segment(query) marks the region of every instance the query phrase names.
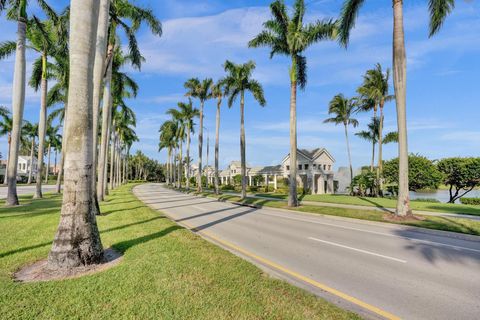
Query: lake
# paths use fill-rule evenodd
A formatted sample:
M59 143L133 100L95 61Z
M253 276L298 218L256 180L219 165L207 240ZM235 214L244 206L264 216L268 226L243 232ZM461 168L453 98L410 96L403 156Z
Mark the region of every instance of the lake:
M449 198L449 190L438 190L435 192L410 192L410 199L415 199L430 198L439 200L440 202L444 203L448 202ZM474 189L465 195L465 197L480 197L480 190L478 189ZM457 199L456 203L460 203L459 199L458 201Z

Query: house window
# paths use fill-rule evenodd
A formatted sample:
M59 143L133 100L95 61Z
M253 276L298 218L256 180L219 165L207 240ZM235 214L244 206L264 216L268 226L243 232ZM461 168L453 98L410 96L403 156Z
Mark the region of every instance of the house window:
M305 170L308 170L309 169L309 165L307 164L304 165Z
M299 164L298 167L299 170L302 170L302 164Z
M323 170L326 170L326 165L324 163L323 168Z
M290 170L290 166L288 164L286 167L287 172L288 171Z
M316 164L313 164L313 169L316 169Z
M330 172L331 168L331 165L328 165L328 169Z

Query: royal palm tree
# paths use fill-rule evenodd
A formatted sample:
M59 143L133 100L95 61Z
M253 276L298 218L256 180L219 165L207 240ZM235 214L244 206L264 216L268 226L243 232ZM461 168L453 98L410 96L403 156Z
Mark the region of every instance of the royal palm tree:
M54 126L53 127L51 123L47 123L46 137L47 153L47 164L45 172L45 183L48 183L49 173L50 168L51 152L52 147L59 144L61 139L61 137L59 133L58 132L60 128L60 125Z
M199 117L199 110L194 107L190 98L188 103L179 102L178 105L180 116L183 120L185 126L187 145L186 156L185 160L186 168L186 187L188 191L190 188L190 167L191 163L190 152L191 134L194 133L194 119Z
M215 194L219 194L219 139L220 121L220 117L222 100L224 96L224 85L223 80L219 80L212 88L212 96L217 99L216 120L215 148L215 175L214 180Z
M383 170L382 165L383 161L382 156L383 134L384 110L385 103L394 99L394 96L389 94L389 85L390 69L387 69L385 73L383 72L382 67L378 62L373 69L368 70L364 76L364 80L361 86L356 90L360 95L360 99L366 99L372 102L374 109L374 117L376 117L376 111L378 107L380 115L379 115L378 152L378 163L376 172L377 178L377 194L380 194L382 190L382 174Z
M182 110L171 108L166 113L172 116L172 121L176 122L177 128L175 135L176 139L179 146L179 153L178 157L179 161L179 165L177 168L177 178L178 176L177 184L177 188L181 188L182 175L183 147L183 143L187 137L187 132L188 130L187 125L187 121L182 112ZM180 106L180 103L177 105Z
M304 51L313 44L322 40L332 39L335 34L335 23L331 20L317 21L313 23L304 24L304 17L306 9L304 0L296 0L294 4L294 11L291 17L288 15L286 6L283 0L277 0L270 4L270 9L272 18L263 24L265 29L253 39L249 43L249 47L271 47L270 57L277 55L285 55L291 58L291 63L289 72L290 78L291 93L290 100L290 176L288 205L292 207L298 206L297 187L297 123L296 108L297 86L304 90L307 80L307 63Z
M403 0L392 0L393 10L393 77L397 115L397 120L399 143L398 142L399 162L399 174L398 195L396 215L401 216L407 216L413 214L410 207L408 173L408 152L407 137L406 114L406 58L403 19ZM343 6L339 23L339 41L347 47L351 30L354 26L359 10L366 0L345 0ZM438 32L446 17L454 8L455 0L429 0L430 26L429 25L430 37Z
M353 118L352 119L352 114L355 110L356 106L356 99L352 98L348 99L342 94L338 94L329 102L329 108L328 113L334 116L325 120L324 119L324 123L334 123L335 125L344 124L344 129L348 154L350 171L350 186L353 179L353 169L350 148L348 134L348 126L350 125L354 127L354 128L358 126L358 120Z
M28 122L22 127L26 134L26 137L30 139L30 169L28 173L28 177L27 184L31 184L32 180L33 165L35 145L35 142L38 135L38 124L33 124L29 122Z
M202 185L201 181L202 173L202 159L203 143L203 139L204 105L205 101L213 97L212 96L211 89L213 82L212 78L207 78L201 81L197 78L190 78L183 86L188 90L185 96L196 98L200 101L199 120L199 133L198 137L199 141L198 146L199 150L198 155L198 162L197 185L197 192L202 192Z
M164 122L161 126L159 130L160 135L159 138L159 151L166 149L167 151L167 172L168 170L167 179L167 184L171 184L173 179L173 169L172 152L177 146L176 136L177 128L177 123L171 120L169 120Z
M91 106L93 101L93 68L95 56L95 38L98 22L99 3L95 0L72 0L70 12L70 83L68 93L69 108L66 126L65 175L64 191L60 222L48 259L49 269L64 269L99 263L103 257L103 249L96 221L95 213L92 209L93 205L91 196L92 181L93 177L91 168L93 159L92 152L92 110Z
M0 51L0 59L2 59L15 50L15 60L13 82L12 107L12 113L13 125L11 135L11 143L7 172L8 186L6 204L11 206L19 204L16 187L16 181L18 162L18 158L21 130L23 119L25 96L26 74L26 62L25 57L28 16L27 14L28 0L0 0L0 13L5 10L7 11L7 18L17 22L17 39L16 43L8 42L2 43ZM37 2L46 14L50 15L53 11L44 0L37 0ZM2 52L5 44L9 53Z
M227 74L224 80L225 88L225 96L228 97L228 106L231 107L237 98L240 97L240 143L241 163L242 189L241 198L246 199L246 152L245 137L244 116L245 92L250 92L254 98L261 106L265 106L266 102L261 84L256 80L252 79L252 73L255 68L255 63L252 61L242 64L236 64L227 60L224 65L224 68Z

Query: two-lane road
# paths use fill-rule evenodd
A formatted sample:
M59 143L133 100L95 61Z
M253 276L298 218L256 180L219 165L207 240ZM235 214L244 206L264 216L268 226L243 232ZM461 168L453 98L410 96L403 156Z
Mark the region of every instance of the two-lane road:
M159 184L146 184L134 188L135 194L148 205L163 212L178 222L243 256L267 270L338 304L358 312L367 317L378 317L410 319L480 319L480 237L458 238L445 233L423 232L416 228L294 213L273 209L256 209L185 194L167 189Z
M17 186L17 194L20 195L25 195L32 194L32 196L35 192L35 184L31 184L33 185L21 185ZM42 192L53 192L57 189L55 185L42 185ZM7 195L7 187L5 186L0 186L0 199L6 199Z

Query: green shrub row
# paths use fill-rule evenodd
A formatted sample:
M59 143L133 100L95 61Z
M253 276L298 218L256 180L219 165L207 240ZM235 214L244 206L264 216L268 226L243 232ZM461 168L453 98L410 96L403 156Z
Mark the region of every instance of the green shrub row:
M473 205L480 205L480 198L466 197L463 197L459 199L462 204Z

